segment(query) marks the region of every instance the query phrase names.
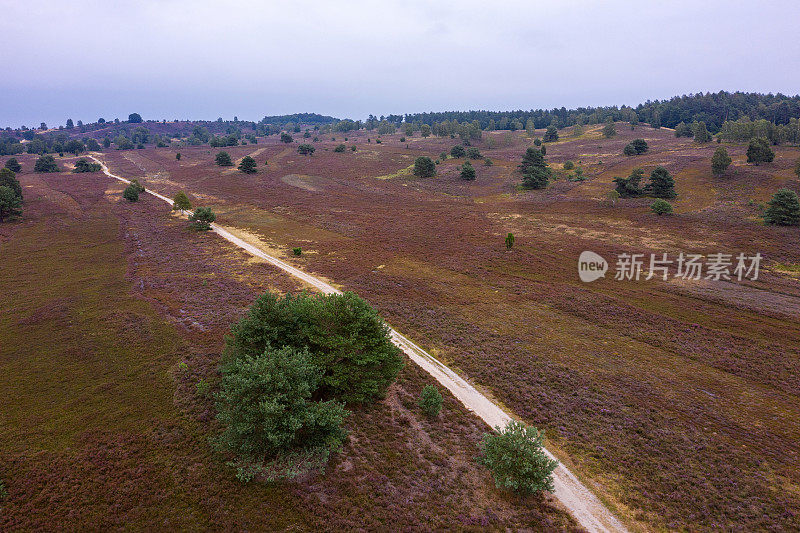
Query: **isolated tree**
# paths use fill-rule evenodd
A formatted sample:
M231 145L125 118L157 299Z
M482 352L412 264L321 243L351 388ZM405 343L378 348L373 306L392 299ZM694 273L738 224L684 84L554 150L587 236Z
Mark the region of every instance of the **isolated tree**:
M705 122L700 121L694 124L693 129L694 141L698 143L706 143L711 142L712 138L710 134L707 129Z
M575 165L573 161L572 160L568 160L564 162L563 167L564 170L573 170L575 167Z
M610 138L616 135L617 133L615 125L611 118L609 118L602 130L603 137Z
M429 137L431 134L431 127L427 124L422 124L420 128L421 136L425 138Z
M553 142L558 141L559 135L556 126L551 124L547 128L543 137L543 142Z
M644 171L640 168L634 168L628 178L616 177L612 180L616 185L616 191L621 198L628 198L641 196L643 194L643 190L640 184L644 176Z
M303 293L298 296L288 294L282 297L267 293L258 298L249 311L232 329L231 335L226 338L224 361L256 356L271 346L276 348L286 346L298 349L308 348L313 364L324 370L315 397L325 400L335 399L349 403L366 403L384 397L388 387L395 379L403 364L399 349L392 343L388 327L369 304L352 292L329 295Z
M232 160L229 154L224 151L220 151L215 157L215 161L217 165L222 166L233 166Z
M344 153L346 150L346 145L344 144L340 144L336 146L333 151L337 153Z
M133 113L129 115L128 120L129 123L142 123L142 117L137 113Z
M799 177L800 177L800 159L799 157L796 161L794 169L795 174Z
M476 179L476 171L472 165L469 161L465 161L461 168L460 176L462 180L472 181Z
M726 149L720 146L715 151L711 160L711 165L712 173L716 176L721 176L728 168L732 161Z
M544 188L548 185L551 173L541 151L530 146L526 151L521 164L519 168L523 176L523 185L528 188L536 189L540 189Z
M793 226L800 225L800 201L797 194L793 191L788 189L780 189L772 198L768 203L763 216L765 222L769 224L787 226Z
M772 162L775 156L774 152L770 146L768 139L761 136L750 141L747 151L747 163L754 163L756 166L764 162Z
M323 380L325 369L317 365L307 349L288 346L276 349L268 345L260 355L237 358L223 366L217 405L217 419L224 430L215 441L218 448L236 454L237 460L232 464L238 468L238 478L245 481L260 470L260 465L280 454L299 450L321 454L325 463L331 453L339 450L348 433L342 426L348 414L343 403L336 400L321 400L315 397ZM292 478L296 474L288 468L285 477Z
M52 155L43 155L36 160L34 167L34 172L47 173L59 172L59 167Z
M515 241L515 237L513 233L509 232L508 232L505 238L505 240L506 248L509 249L513 248Z
M180 152L178 152L175 157L177 161L180 161L182 156Z
M477 159L481 159L483 157L480 151L477 147L469 147L466 152L466 156L470 159L477 160Z
M480 455L477 462L491 469L497 488L514 492L521 495L527 495L545 491L554 492L552 473L559 463L548 456L544 448L544 434L533 427L517 421L512 421L504 428L496 428L496 433L484 434L483 439L479 444Z
M91 162L84 158L80 158L74 165L73 173L79 173L96 172L101 170L101 165L95 162Z
M2 168L4 169L0 169L0 186L10 187L21 201L23 198L22 188L20 183L16 177L16 174L11 170L7 168Z
M659 199L651 204L651 209L656 215L672 214L673 208L671 204L665 200Z
M651 173L649 182L645 190L646 194L658 198L665 198L667 199L677 197L674 188L674 180L668 171L663 166L657 166Z
M181 191L174 196L173 201L173 210L189 211L192 207L190 200L185 192Z
M189 216L189 220L193 228L202 231L206 231L211 229L211 224L216 220L216 216L210 207L197 207L193 213Z
M451 148L450 154L453 158L457 158L456 159L465 157L466 153L466 151L464 147L460 145L456 145Z
M66 122L66 128L68 129L72 129L74 128L74 124L72 119L70 117Z
M131 184L124 189L123 194L123 198L131 202L137 202L139 198L140 191L135 185Z
M138 193L144 193L147 189L140 183L138 179L135 178L131 180L130 181L129 185L137 190Z
M248 174L257 173L256 165L257 166L255 159L248 155L243 158L238 167L240 171Z
M443 398L438 389L434 386L429 384L423 387L418 403L421 410L426 417L433 418L439 416L443 402Z
M315 148L313 145L309 144L302 144L298 146L297 152L302 155L313 155Z
M634 149L636 154L638 155L646 153L649 149L648 143L643 139L639 138L634 140L630 142Z
M11 187L0 185L0 222L3 222L4 220L16 218L22 216L22 200Z
M422 156L415 159L413 174L419 177L425 178L434 176L436 173L436 166L429 156Z
M23 169L21 165L16 158L10 158L10 159L6 161L4 168L11 170L13 172L19 172Z
M293 142L293 137L289 134L285 132L282 132L280 137L281 141L282 142L288 144Z

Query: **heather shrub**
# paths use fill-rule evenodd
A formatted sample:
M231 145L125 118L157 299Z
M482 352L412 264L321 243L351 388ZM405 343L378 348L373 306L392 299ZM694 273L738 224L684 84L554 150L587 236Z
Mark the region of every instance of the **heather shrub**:
M422 390L418 403L419 407L425 415L431 418L436 417L440 413L443 401L443 397L435 386L431 385L426 385Z
M554 492L552 473L559 463L546 454L543 443L544 434L533 427L517 421L512 421L503 429L497 428L497 433L485 434L479 445L480 454L477 461L491 470L497 487L523 495L545 491Z

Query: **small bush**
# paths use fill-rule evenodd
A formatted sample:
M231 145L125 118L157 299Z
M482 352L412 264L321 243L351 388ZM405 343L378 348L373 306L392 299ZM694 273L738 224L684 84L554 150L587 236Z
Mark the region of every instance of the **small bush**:
M461 158L465 157L466 153L466 151L464 147L460 145L456 145L451 148L450 155L454 158Z
M573 161L569 160L563 164L563 169L568 171L574 169L575 166Z
M514 245L515 241L515 237L513 233L509 232L506 236L505 239L506 249L511 249Z
M443 401L443 397L435 386L431 385L426 385L422 390L418 403L419 407L425 415L431 418L437 417L440 413Z
M202 397L208 397L210 390L210 384L204 379L200 379L196 385L196 390L198 395Z
M476 147L471 147L467 149L467 157L474 160L481 159L482 157L480 150Z
M16 158L11 158L5 162L5 167L13 172L19 172L23 169L21 165Z
M313 145L309 144L302 144L298 146L297 152L302 155L313 155L315 148Z
M178 369L182 372L184 372L188 371L188 364L185 362L180 362L178 365Z
M16 219L22 215L22 200L10 186L0 185L0 222L1 222L7 219Z
M210 207L198 207L189 217L191 225L196 229L202 231L206 231L211 229L211 225L217 217Z
M0 480L0 500L3 500L8 497L8 492L6 488L3 480Z
M350 147L352 148L350 148L352 152L354 152L358 149L357 148L354 144L353 146Z
M176 157L175 155L176 160L180 161L182 156L180 152L176 153Z
M302 254L302 248L300 247L296 247L292 248L292 251L295 256L301 256Z
M461 168L460 176L462 180L471 181L476 180L476 172L474 168L469 161L466 161Z
M345 152L346 148L346 145L344 144L340 144L336 147L335 147L333 151L337 153L341 153Z
M552 492L554 490L552 474L558 463L546 454L543 446L544 434L533 427L517 421L512 421L503 429L497 428L497 433L485 434L479 446L480 454L477 461L491 470L497 487L523 495L546 491Z
M140 194L145 192L146 188L138 181L139 180L135 178L131 180L130 181L130 186L134 187Z
M401 143L405 143L406 141L406 137L401 137L400 140Z
M257 165L255 159L248 155L243 158L238 167L238 170L244 173L252 174L257 172Z
M484 165L487 166L491 166L493 165L493 161L489 158L488 157L484 159Z
M671 204L665 200L659 199L651 204L651 210L658 215L668 215L673 212L673 208Z
M99 163L89 162L86 158L81 158L76 162L74 166L73 173L79 173L96 172L101 170L101 166Z
M137 202L139 198L140 191L135 185L131 184L124 189L123 194L123 198L131 202Z

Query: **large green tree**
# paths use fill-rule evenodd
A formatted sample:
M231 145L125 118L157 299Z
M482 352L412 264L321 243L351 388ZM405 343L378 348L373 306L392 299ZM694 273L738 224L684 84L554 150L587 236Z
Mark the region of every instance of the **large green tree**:
M220 151L222 152L217 153L215 157L215 161L217 165L222 166L233 166L233 162L228 152L222 151Z
M16 172L20 172L22 170L22 166L16 158L10 158L10 159L6 161L4 168L16 173Z
M663 198L668 199L676 197L676 193L674 189L674 180L669 172L663 166L658 166L650 173L650 181L645 189L645 193L656 198Z
M558 141L559 137L558 131L555 125L550 124L547 128L543 136L543 142L553 142Z
M619 195L620 198L625 198L638 197L643 194L643 190L641 186L641 181L644 177L644 171L640 168L634 168L628 178L616 177L612 180L616 185L616 191Z
M5 186L0 186L0 222L9 219L18 217L22 215L22 202L20 198L11 187Z
M775 225L792 226L800 225L800 201L797 194L793 191L788 189L780 189L772 198L769 202L763 216L766 223Z
M257 172L257 165L255 159L248 155L243 158L238 167L238 170L245 173L250 174Z
M16 174L8 168L0 169L0 186L4 186L9 187L13 190L16 196L23 200L22 188L20 183L16 177Z
M34 167L34 172L48 173L59 172L59 167L52 155L43 155L36 160Z
M727 151L724 147L720 146L715 151L712 157L711 162L712 173L716 176L721 176L727 169L730 165L732 161Z
M424 156L416 158L413 171L414 175L422 178L431 177L436 174L436 166L430 157Z
M765 137L760 137L750 141L747 151L747 162L757 165L764 162L772 162L775 156L774 152L770 146L769 142Z
M530 146L526 151L521 164L519 168L523 176L523 185L528 188L537 189L541 189L547 187L551 176L551 172L547 164L541 151Z

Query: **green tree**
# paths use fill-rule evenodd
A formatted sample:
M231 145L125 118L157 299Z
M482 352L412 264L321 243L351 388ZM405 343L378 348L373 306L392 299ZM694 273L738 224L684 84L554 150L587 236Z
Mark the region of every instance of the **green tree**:
M747 151L747 162L757 165L763 162L772 162L775 156L774 152L771 148L768 140L763 137L759 137L750 141Z
M123 198L131 202L137 202L139 198L140 191L135 185L131 184L124 189L123 194Z
M181 191L174 196L173 201L173 210L189 211L192 207L190 200L185 192Z
M644 171L640 168L634 168L628 178L615 177L613 181L616 185L616 191L620 198L624 198L637 197L643 195L643 190L640 184L644 176Z
M22 203L21 199L11 187L5 186L0 186L0 222L3 222L4 220L16 218L22 216Z
M461 168L460 176L462 180L472 181L476 179L476 172L474 168L469 161L465 161Z
M346 145L344 144L340 144L336 146L333 151L337 153L344 153L346 149Z
M558 141L559 135L556 126L551 124L547 128L543 137L543 142L553 142Z
M651 204L651 209L655 214L659 215L670 214L673 212L673 208L671 204L665 200L661 199L657 199L656 201Z
M139 194L144 193L147 189L140 183L138 179L134 178L134 179L130 180L130 186L136 189Z
M175 157L177 161L180 161L182 156L180 152L178 152Z
M794 171L797 176L800 177L800 158L798 158L795 163Z
M424 139L425 138L429 137L431 134L431 127L427 124L422 124L420 128L421 135Z
M107 137L105 137L102 143L104 148L109 148L111 144L111 140Z
M67 142L64 146L64 151L72 153L77 156L78 155L86 150L85 146L80 140L72 139Z
M324 369L316 365L307 349L288 346L274 349L268 345L262 354L255 356L248 355L235 359L223 366L220 390L217 396L217 419L224 429L215 442L218 448L236 454L237 458L232 464L238 468L238 477L246 481L255 473L262 471L264 462L280 454L299 449L322 454L326 462L330 453L339 450L347 435L342 425L348 414L343 403L336 400L323 401L315 398L324 376ZM289 469L284 477L294 477Z
M10 159L6 161L4 168L16 173L16 172L20 172L22 170L22 166L21 165L16 158L10 158Z
M575 166L573 161L569 160L566 160L563 165L563 169L569 171L569 170L573 170Z
M128 121L130 123L142 123L142 117L137 113L131 113L133 114L129 114Z
M468 147L466 154L469 159L477 160L482 158L482 155L480 151L477 147L470 147L469 149Z
M220 151L215 157L215 161L217 165L222 166L233 166L233 162L228 152Z
M216 220L216 216L210 207L197 207L193 213L189 216L189 220L193 228L202 231L206 231L211 229L211 224Z
M694 124L693 131L694 141L698 143L706 143L711 142L712 138L706 127L706 122L701 121Z
M443 397L437 388L432 385L426 385L422 390L418 403L419 407L426 416L433 419L439 415L443 402Z
M282 132L280 137L281 141L282 142L288 144L293 142L293 137L289 134L285 132Z
M668 171L663 166L658 166L651 172L650 181L645 189L645 193L653 197L667 199L677 197L674 188L674 180Z
M616 135L617 133L615 125L611 118L609 118L602 130L603 137L610 138Z
M436 173L436 166L430 157L424 156L416 158L414 165L414 175L420 177L425 178L434 176Z
M47 173L59 172L59 167L52 155L43 155L36 160L34 167L34 172Z
M248 155L243 158L238 167L240 171L248 174L257 173L256 165L257 166L255 159Z
M74 127L74 123L72 119L70 117L66 122L66 129L73 129Z
M453 158L457 158L456 159L465 157L466 153L466 151L464 147L460 145L456 145L451 148L450 154Z
M0 186L10 187L14 192L17 197L22 201L23 199L22 187L16 176L15 172L7 168L2 168L4 169L0 169Z
M249 311L232 329L232 333L226 340L224 360L228 361L262 353L267 346L280 347L287 345L298 349L307 348L312 357L312 363L324 370L316 397L323 399L337 399L345 402L365 403L384 397L388 387L395 379L403 364L399 349L392 343L388 327L368 303L353 293L347 292L343 294L309 294L277 296L267 293L258 298Z
M726 149L720 146L715 151L711 160L711 165L712 173L716 176L721 176L728 168L732 161Z
M484 434L483 439L479 445L480 455L477 461L491 470L497 487L523 495L545 491L554 492L552 473L559 463L547 455L543 444L544 434L533 427L517 421L511 421L504 429L496 428L496 433Z
M793 226L800 225L800 201L797 194L793 191L788 189L780 189L772 198L768 203L763 216L765 223L786 226Z
M694 136L693 128L689 125L682 121L675 126L675 136L679 138L682 137L686 137L690 138Z
M302 144L298 146L297 152L302 155L313 155L315 148L313 145L309 144Z
M75 162L73 173L77 173L96 172L101 170L101 164L94 162L89 162L86 158L82 158Z
M508 232L505 238L505 240L506 248L509 249L513 248L515 241L515 237L513 233L509 232Z
M521 164L519 168L523 176L523 185L528 188L537 189L541 189L547 187L551 173L541 151L530 146L526 151Z

